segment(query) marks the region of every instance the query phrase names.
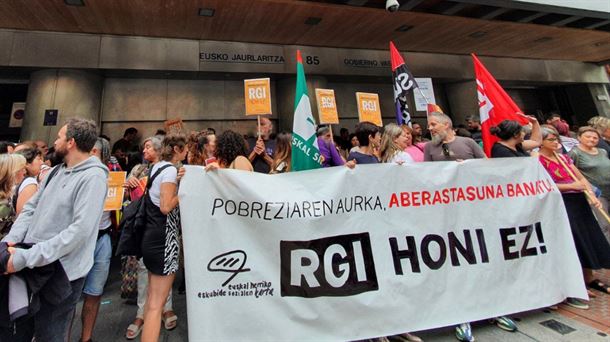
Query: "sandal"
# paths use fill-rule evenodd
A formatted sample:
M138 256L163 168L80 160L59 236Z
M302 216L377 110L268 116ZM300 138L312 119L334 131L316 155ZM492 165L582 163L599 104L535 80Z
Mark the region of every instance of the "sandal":
M141 332L142 331L144 322L141 318L136 318L133 323L128 326L125 337L129 340L132 340L138 337ZM140 324L136 323L140 322Z
M164 313L163 314L162 319L164 326L165 329L169 331L175 329L177 325L177 320L178 318L173 311L168 311Z
M590 298L597 298L597 296L592 290L588 289L587 288L587 293Z
M603 292L607 294L610 294L610 287L606 284L601 281L602 280L596 279L592 281L587 285L591 288L602 292Z

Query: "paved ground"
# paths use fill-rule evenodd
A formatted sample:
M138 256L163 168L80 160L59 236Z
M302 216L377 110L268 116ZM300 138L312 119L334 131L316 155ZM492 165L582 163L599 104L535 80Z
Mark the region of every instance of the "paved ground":
M514 333L506 332L486 322L480 322L473 324L473 330L477 341L509 341L513 342L552 341L603 341L610 342L610 296L595 291L598 296L590 301L591 310L577 310L561 304L558 310L537 310L520 314L513 316L519 325L519 331ZM124 300L120 298L120 289L119 264L115 262L111 270L111 276L107 284L106 293L103 297L97 324L94 334L94 341L125 341L124 335L128 324L135 318L136 305L126 305ZM188 341L188 334L186 320L186 303L185 296L179 294L174 286L174 308L179 318L178 327L172 331L162 331L160 341L170 342L179 341ZM454 331L450 328L445 328L416 333L426 341L443 342L455 342ZM72 341L78 341L80 330L80 313L81 305L79 304L77 314L72 333ZM606 283L610 283L610 270L599 275Z

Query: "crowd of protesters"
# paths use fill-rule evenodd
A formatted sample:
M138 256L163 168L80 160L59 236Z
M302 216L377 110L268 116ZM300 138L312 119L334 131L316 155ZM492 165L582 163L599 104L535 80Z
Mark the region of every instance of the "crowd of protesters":
M144 341L158 341L161 328L172 330L178 325L178 318L173 309L173 284L178 281L180 293L184 293L184 278L177 275L183 264L178 188L185 171L183 164L204 166L208 173L221 168L273 174L291 172L291 134L287 132L274 133L272 120L261 118L257 136L248 138L231 130L217 134L212 128L189 134L159 132L141 141L137 128L127 128L123 137L111 145L107 136L100 136L95 122L72 118L60 130L51 149L44 141L0 142L0 266L4 277L0 286L4 317L0 321L0 341L63 341L69 337L75 308L82 294L83 299L81 341L92 341L98 311L108 276L115 243L119 235L119 213L104 210L108 171L125 171L128 175L124 186L127 203L143 203L145 221L142 235L137 237L139 253L121 256L122 296L138 306L134 320L127 327L125 337L131 340L141 335ZM554 180L563 198L584 278L590 289L610 294L610 287L595 276L595 270L610 268L610 225L598 211L608 212L610 197L610 118L594 117L574 134L558 114L551 114L542 126L534 116L524 116L530 124L523 126L516 121L505 120L490 130L499 140L491 149L491 158L536 157ZM434 111L427 117L427 131L418 123L403 125L389 124L382 128L368 122L359 123L352 134L344 128L334 137L330 126L317 127L317 142L322 158L322 167L356 167L365 164L390 163L408 167L412 162L460 162L467 159L486 158L482 148L481 126L477 117L468 117L463 127L455 127L449 115ZM8 284L16 283L38 285L26 291L33 297L20 302L20 293L8 292ZM469 321L455 327L457 340L474 341ZM490 320L505 331L516 331L519 327L508 317L498 317ZM568 297L566 304L581 309L588 309L586 301ZM422 341L414 334L404 333L396 337L409 341Z

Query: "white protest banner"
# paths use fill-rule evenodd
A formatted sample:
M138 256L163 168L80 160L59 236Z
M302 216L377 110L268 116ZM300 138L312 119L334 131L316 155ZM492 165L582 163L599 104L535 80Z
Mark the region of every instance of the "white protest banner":
M432 79L430 78L415 78L418 85L420 91L413 91L416 108L417 111L422 111L427 112L427 103L436 103L435 95L434 93Z
M218 340L354 340L453 325L554 305L567 297L588 298L560 192L535 157L408 164L359 165L353 170L341 167L275 175L269 175L233 170L204 171L202 167L188 166L179 191L184 240L189 332L189 341Z

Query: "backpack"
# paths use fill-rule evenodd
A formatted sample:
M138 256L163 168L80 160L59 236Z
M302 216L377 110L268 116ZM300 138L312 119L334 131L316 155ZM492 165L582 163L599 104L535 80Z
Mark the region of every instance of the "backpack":
M169 167L174 167L170 163L158 169L156 173L152 177L148 179L146 190L143 196L132 202L123 209L123 213L118 228L121 233L117 248L116 255L121 256L134 256L141 257L141 244L143 232L146 222L145 196L149 196L149 191L155 178L165 169Z

